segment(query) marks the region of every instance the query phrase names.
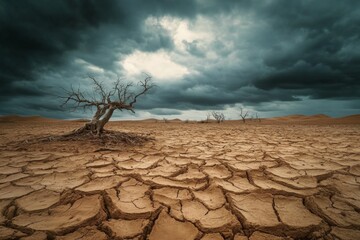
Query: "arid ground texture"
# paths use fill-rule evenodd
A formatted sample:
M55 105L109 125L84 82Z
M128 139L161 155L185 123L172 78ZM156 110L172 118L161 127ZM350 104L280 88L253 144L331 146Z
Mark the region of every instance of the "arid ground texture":
M299 116L254 122L226 121L220 124L212 123L145 121L112 122L106 127L112 130L148 134L156 139L141 146L103 146L92 142L74 141L29 143L25 140L46 135L59 135L81 126L83 122L50 120L38 118L2 117L0 123L0 239L92 239L96 240L113 239L188 240L197 239L208 240L233 239L237 240L280 239L360 239L360 129L359 116L340 119L332 119L319 115L307 118Z

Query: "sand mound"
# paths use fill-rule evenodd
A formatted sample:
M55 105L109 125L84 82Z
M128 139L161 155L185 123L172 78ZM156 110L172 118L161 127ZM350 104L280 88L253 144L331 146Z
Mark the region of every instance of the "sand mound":
M154 118L150 118L148 119L141 120L141 122L155 122L160 121Z
M12 115L8 115L6 116L0 116L0 122L51 122L62 121L60 120L54 119L42 117L40 116L28 116Z
M327 115L323 114L315 114L317 115L313 115L309 117L316 118L320 118L325 119L332 118Z
M355 114L357 115L352 115L339 118L336 119L340 122L351 124L351 123L356 124L360 123L360 114Z
M286 115L288 116L275 117L267 119L270 120L285 121L297 120L301 120L307 116L303 115Z
M177 118L175 119L168 120L171 122L182 122L182 120L181 120Z
M319 120L330 119L332 118L324 114L319 114L307 116L305 115L301 115L297 114L299 115L291 115L279 117L270 118L267 120L285 121L308 121Z
M71 120L69 121L76 122L90 122L90 119L86 119L85 118L81 119L77 119Z
M312 115L308 116L304 115L292 115L280 117L277 117L265 119L266 122L271 123L279 123L284 124L288 123L293 124L360 124L360 114L353 115L337 118L333 118L327 115L323 114L315 114L317 115Z

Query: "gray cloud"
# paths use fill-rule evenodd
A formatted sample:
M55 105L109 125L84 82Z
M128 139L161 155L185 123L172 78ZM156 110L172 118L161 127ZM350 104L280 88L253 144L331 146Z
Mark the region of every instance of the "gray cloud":
M177 115L181 114L181 111L176 110L172 109L166 109L158 108L154 108L156 109L152 109L149 111L151 114L158 115Z
M68 113L57 107L58 100L53 95L61 95L62 89L76 83L85 88L87 84L83 77L90 72L104 78L113 78L118 74L127 74L121 61L134 52L154 53L160 50L170 55L172 61L185 67L191 71L176 81L162 81L158 83L158 88L139 102L138 108L156 115L171 115L180 114L180 110L220 109L240 103L260 109L274 109L274 102L282 102L295 107L309 99L318 100L325 106L324 101L339 106L350 105L345 114L358 112L358 102L360 94L360 39L360 3L352 1L287 1L283 0L265 1L133 1L82 1L28 1L0 1L0 52L2 57L0 61L0 114L17 113L35 114L39 113L57 117L72 117L74 113ZM199 34L203 31L210 34L197 39L186 39L176 43L176 35L161 24L145 25L148 18L161 19L165 17L187 21L192 34ZM283 107L282 113L290 112ZM183 47L184 51L179 50L179 44Z

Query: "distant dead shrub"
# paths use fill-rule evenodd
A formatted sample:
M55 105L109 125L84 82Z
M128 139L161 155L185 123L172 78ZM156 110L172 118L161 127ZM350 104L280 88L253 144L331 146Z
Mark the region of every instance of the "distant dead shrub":
M243 123L247 122L246 121L246 117L248 116L249 112L250 111L246 111L246 112L242 109L244 108L240 108L240 114L239 114L242 119Z
M223 113L214 111L213 110L212 115L215 119L217 123L220 123L224 121L225 119L225 115Z

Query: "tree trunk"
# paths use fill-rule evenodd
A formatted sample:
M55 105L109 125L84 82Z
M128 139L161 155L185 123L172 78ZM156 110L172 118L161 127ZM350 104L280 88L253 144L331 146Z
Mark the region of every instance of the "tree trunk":
M116 108L111 108L107 109L103 108L98 108L97 112L96 112L91 121L85 124L85 126L77 130L76 132L80 133L84 131L89 131L95 134L100 135L103 131L106 124L110 119L115 109ZM103 116L104 116L101 120L99 119Z
M96 127L96 131L97 135L100 135L103 130L104 127L110 119L115 109L116 108L109 108L102 119L98 121L97 122Z
M100 106L97 106L97 110L93 117L91 121L91 123L96 124L97 120L98 122L99 120L106 112L106 108L104 107L101 108Z

